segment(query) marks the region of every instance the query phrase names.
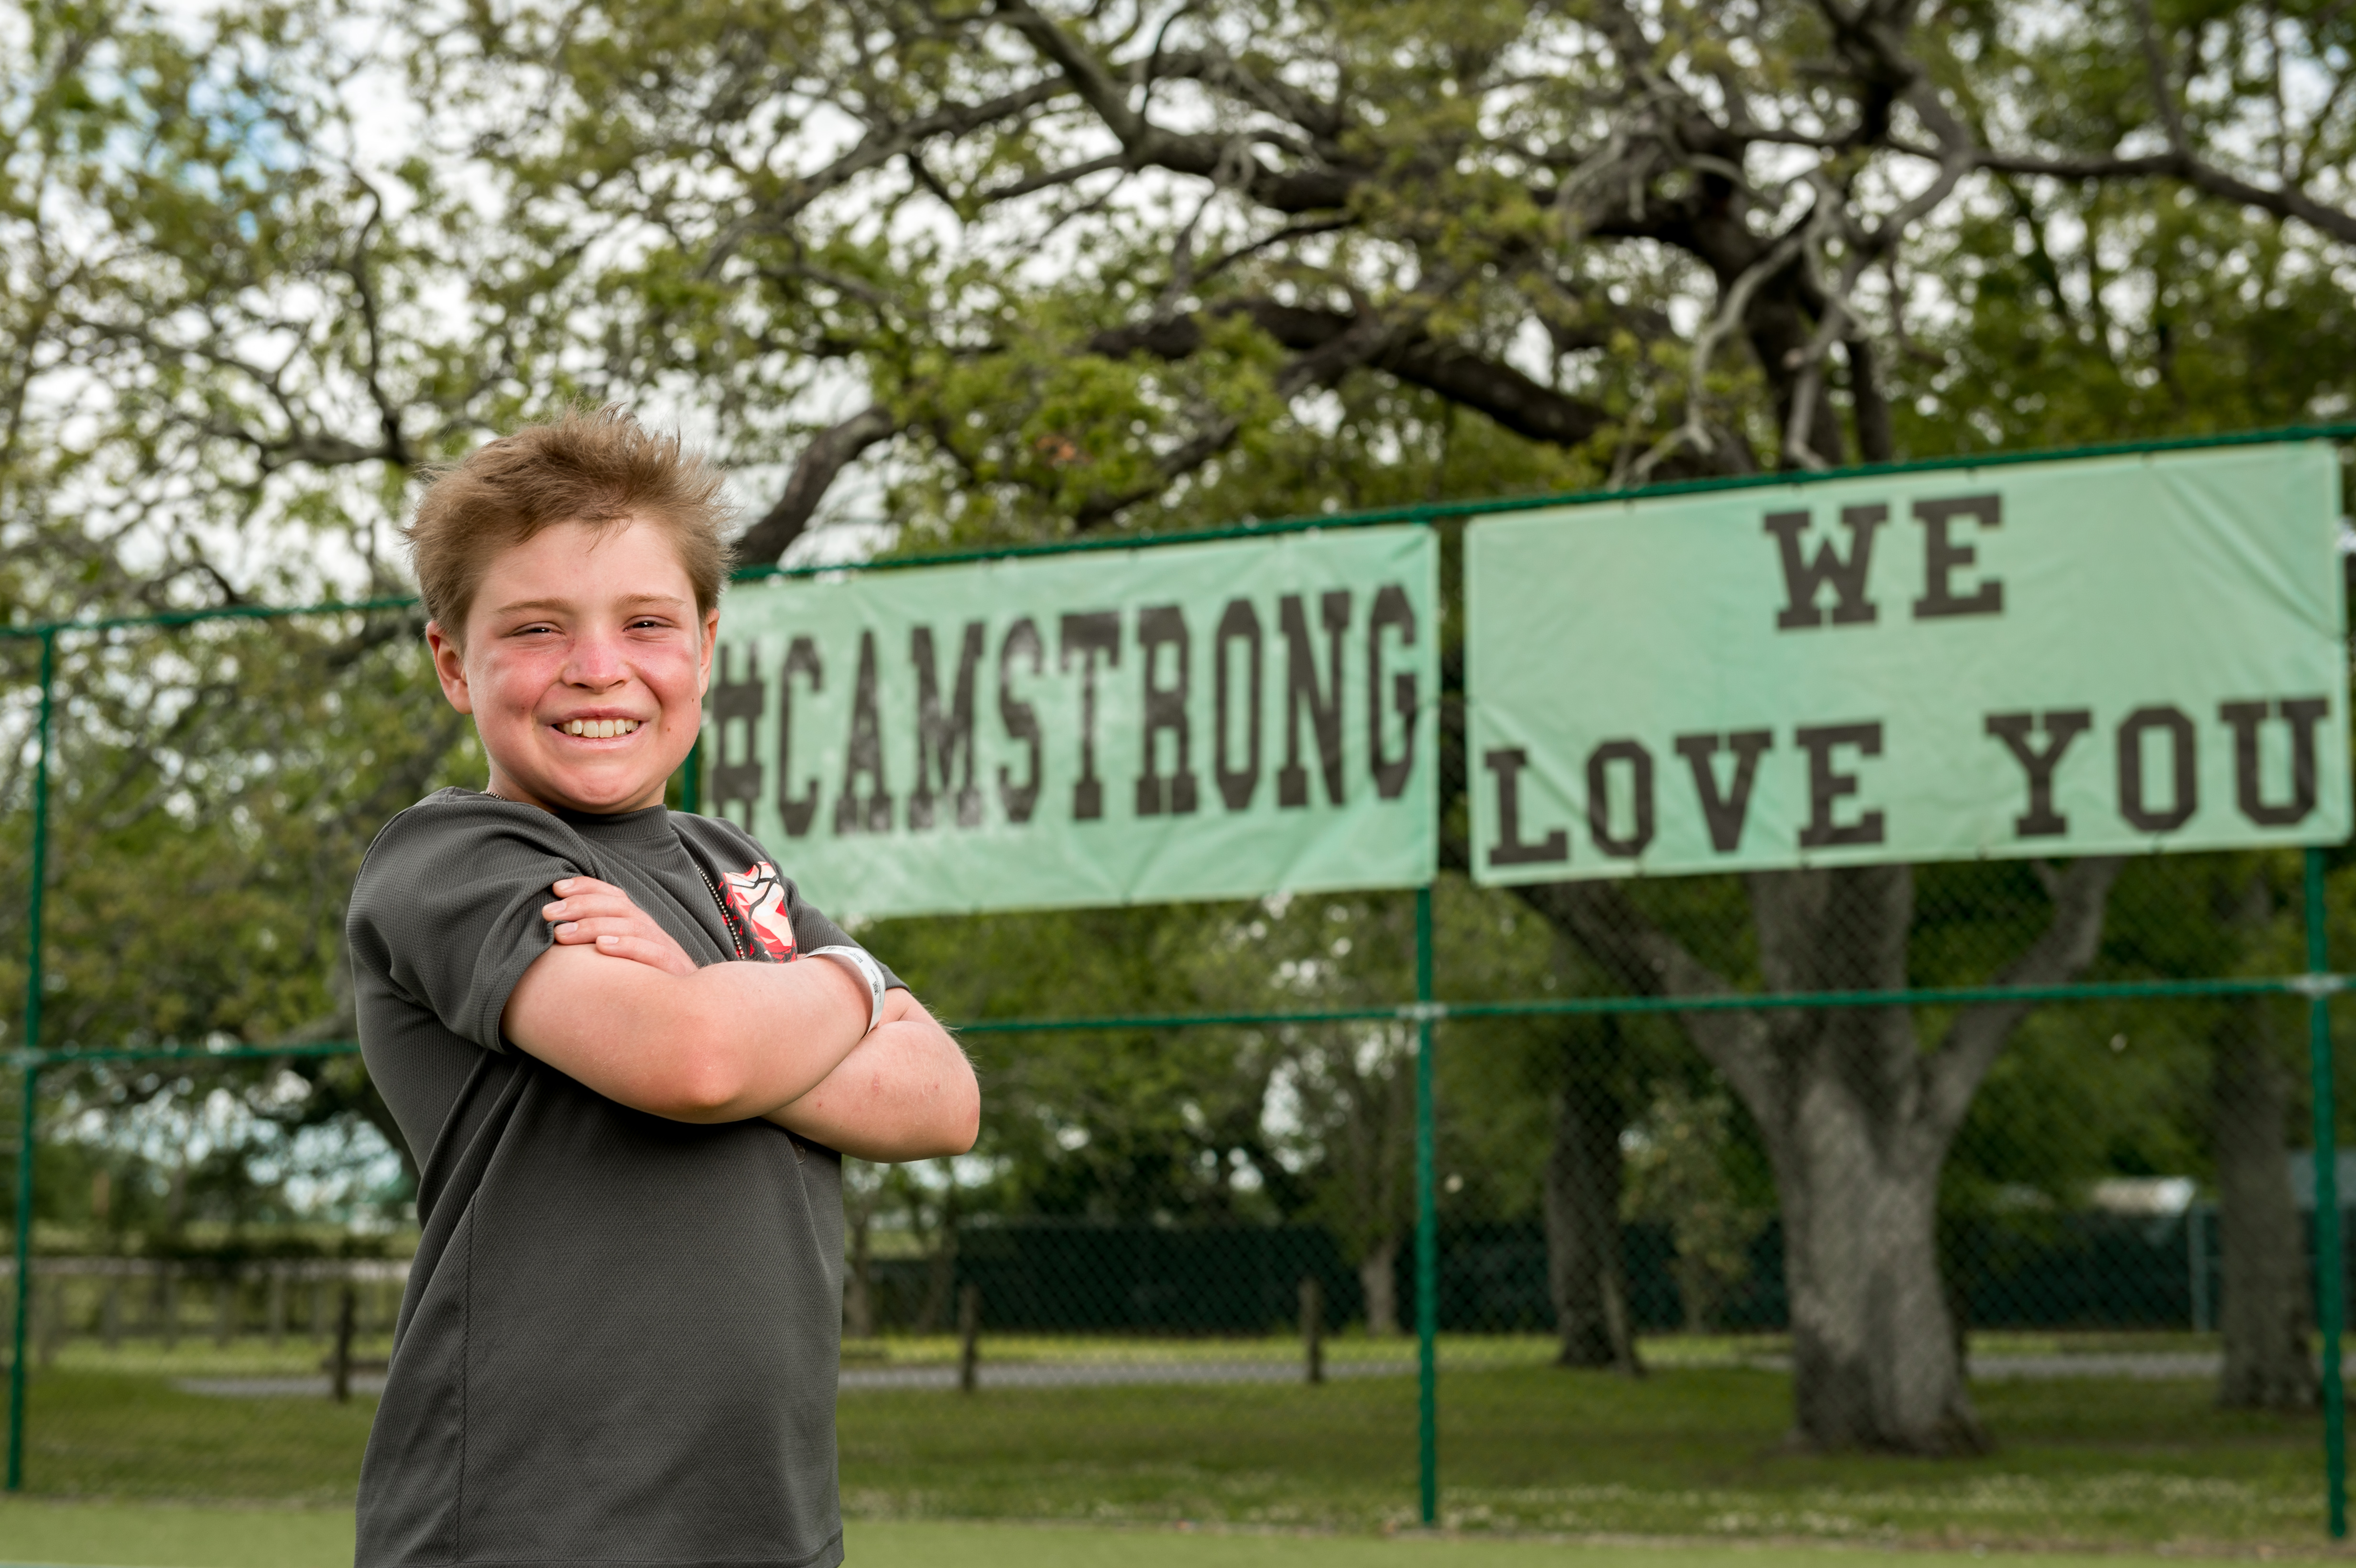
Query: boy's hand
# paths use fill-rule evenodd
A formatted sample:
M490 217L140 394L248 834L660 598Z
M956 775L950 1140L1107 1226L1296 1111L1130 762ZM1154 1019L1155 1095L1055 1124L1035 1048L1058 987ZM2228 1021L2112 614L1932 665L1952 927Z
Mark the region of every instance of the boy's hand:
M558 880L552 886L558 898L540 912L553 926L554 940L561 945L594 945L598 954L631 960L675 976L693 976L698 967L660 924L641 912L623 891L595 879L578 877Z

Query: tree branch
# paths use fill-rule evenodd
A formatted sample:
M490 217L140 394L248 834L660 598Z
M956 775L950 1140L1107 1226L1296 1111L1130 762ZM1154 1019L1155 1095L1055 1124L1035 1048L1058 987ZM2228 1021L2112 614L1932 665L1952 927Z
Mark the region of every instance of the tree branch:
M975 197L978 203L987 205L1011 200L1043 190L1068 185L1095 174L1125 168L1128 165L1127 154L1115 152L1074 165L1039 172L978 193Z
M1568 447L1580 445L1613 425L1609 413L1600 406L1543 386L1512 367L1416 329L1387 335L1360 362L1481 413L1525 438ZM1255 298L1215 304L1206 314L1216 318L1242 314L1280 345L1301 354L1314 353L1367 324L1365 316ZM1200 314L1150 321L1098 333L1089 343L1090 351L1115 358L1143 351L1170 361L1187 358L1201 348L1205 335Z
M2133 9L2136 18L2141 49L2145 58L2150 89L2172 152L2182 157L2190 157L2190 143L2180 104L2170 84L2168 54L2156 27L2149 0L2133 0Z
M1086 532L1111 522L1121 511L1160 495L1179 479L1194 473L1232 443L1240 431L1239 421L1229 416L1221 416L1206 428L1156 461L1154 478L1130 490L1096 496L1083 503L1075 513L1075 530Z
M1637 483L1644 483L1682 446L1689 447L1706 460L1714 457L1717 439L1708 423L1708 373L1717 348L1748 314L1751 299L1767 279L1791 265L1799 254L1807 224L1815 219L1813 210L1724 286L1719 307L1698 334L1689 358L1686 419L1637 461L1633 474Z
M1734 996L1734 987L1635 908L1617 885L1604 881L1569 881L1518 885L1513 892L1557 930L1572 939L1627 994L1672 997ZM1713 1009L1678 1014L1679 1021L1696 1046L1750 1106L1774 1104L1775 1061L1763 1017L1756 1012Z
M1344 208L1366 172L1339 165L1289 171L1271 168L1248 149L1239 149L1234 133L1184 133L1167 131L1129 106L1126 88L1111 70L1056 24L1023 0L998 0L994 11L1060 73L1063 86L1079 97L1123 146L1129 168L1157 167L1173 173L1229 182L1259 204L1289 215ZM1239 165L1242 177L1232 178L1229 172Z
M1330 384L1352 368L1368 361L1380 350L1387 336L1378 319L1369 310L1352 319L1349 327L1314 345L1288 362L1273 379L1277 398L1288 401L1312 385ZM1084 530L1108 521L1127 507L1157 495L1183 475L1191 474L1231 444L1241 430L1238 420L1223 414L1205 430L1158 462L1155 479L1127 493L1096 498L1084 505L1076 515L1076 526Z
M2080 180L2099 180L2155 176L2173 177L2200 191L2284 218L2297 219L2329 237L2356 245L2356 215L2319 201L2297 187L2273 188L2258 186L2189 155L2171 152L2134 156L2049 157L1984 151L1976 160L1978 167L1996 172Z
M734 553L740 565L776 561L803 532L825 493L846 465L873 445L891 437L899 427L891 413L881 405L873 405L814 436L803 450L777 502L740 537Z
M812 203L859 176L893 161L936 136L964 134L1015 116L1059 97L1070 90L1062 80L1045 80L978 104L953 103L909 121L872 124L858 144L825 167L791 182L778 198L747 212L715 240L701 268L703 277L712 277L747 239L755 234L782 232Z
M363 379L378 413L388 460L403 469L412 466L411 453L402 430L401 412L384 388L382 378L383 351L381 313L373 274L371 241L383 219L383 202L379 193L364 180L359 180L359 187L369 194L369 212L359 229L347 270L360 305L365 346Z
M2097 954L2105 917L2109 891L2124 862L2120 857L2088 857L2078 859L2051 883L2054 906L2046 928L2034 944L1995 976L1995 985L2031 987L2065 983L2083 972ZM1958 1127L1983 1077L2014 1029L2036 1004L2025 1001L1980 1003L1962 1010L1925 1069L1924 1125L1942 1143Z
M1897 454L1891 411L1880 381L1877 359L1869 341L1861 336L1851 336L1842 344L1850 371L1851 400L1860 462L1871 464L1894 462Z

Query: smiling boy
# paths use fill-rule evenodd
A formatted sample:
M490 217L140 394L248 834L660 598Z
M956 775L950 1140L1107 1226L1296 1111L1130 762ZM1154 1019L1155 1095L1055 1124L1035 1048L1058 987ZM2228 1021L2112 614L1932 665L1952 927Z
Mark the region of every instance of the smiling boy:
M475 723L489 767L486 790L442 790L393 818L372 845L354 891L348 928L367 1067L417 1158L422 1233L362 1472L359 1507L359 1568L415 1564L830 1565L841 1559L833 1418L841 1316L841 1155L893 1161L964 1152L977 1132L979 1093L964 1055L897 981L801 899L756 842L727 822L664 810L664 784L695 742L726 563L717 474L677 443L614 410L573 414L490 443L434 480L409 531L442 690Z

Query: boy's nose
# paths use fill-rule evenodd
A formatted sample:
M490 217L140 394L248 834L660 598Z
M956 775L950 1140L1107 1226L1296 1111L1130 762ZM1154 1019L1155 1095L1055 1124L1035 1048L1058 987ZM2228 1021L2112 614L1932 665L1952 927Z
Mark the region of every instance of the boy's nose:
M621 683L628 677L628 667L621 649L615 641L593 635L575 639L563 673L566 684L601 689Z

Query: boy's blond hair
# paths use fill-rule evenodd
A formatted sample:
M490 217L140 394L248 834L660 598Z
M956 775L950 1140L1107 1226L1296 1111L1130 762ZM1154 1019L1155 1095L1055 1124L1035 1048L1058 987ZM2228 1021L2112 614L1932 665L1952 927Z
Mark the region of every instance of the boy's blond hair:
M405 534L428 615L453 642L463 645L465 624L477 591L493 559L552 526L575 520L601 531L632 519L646 520L667 532L693 586L700 616L717 605L732 557L721 529L730 516L720 470L673 435L652 433L618 404L593 410L577 408L487 443L457 463L434 471Z

